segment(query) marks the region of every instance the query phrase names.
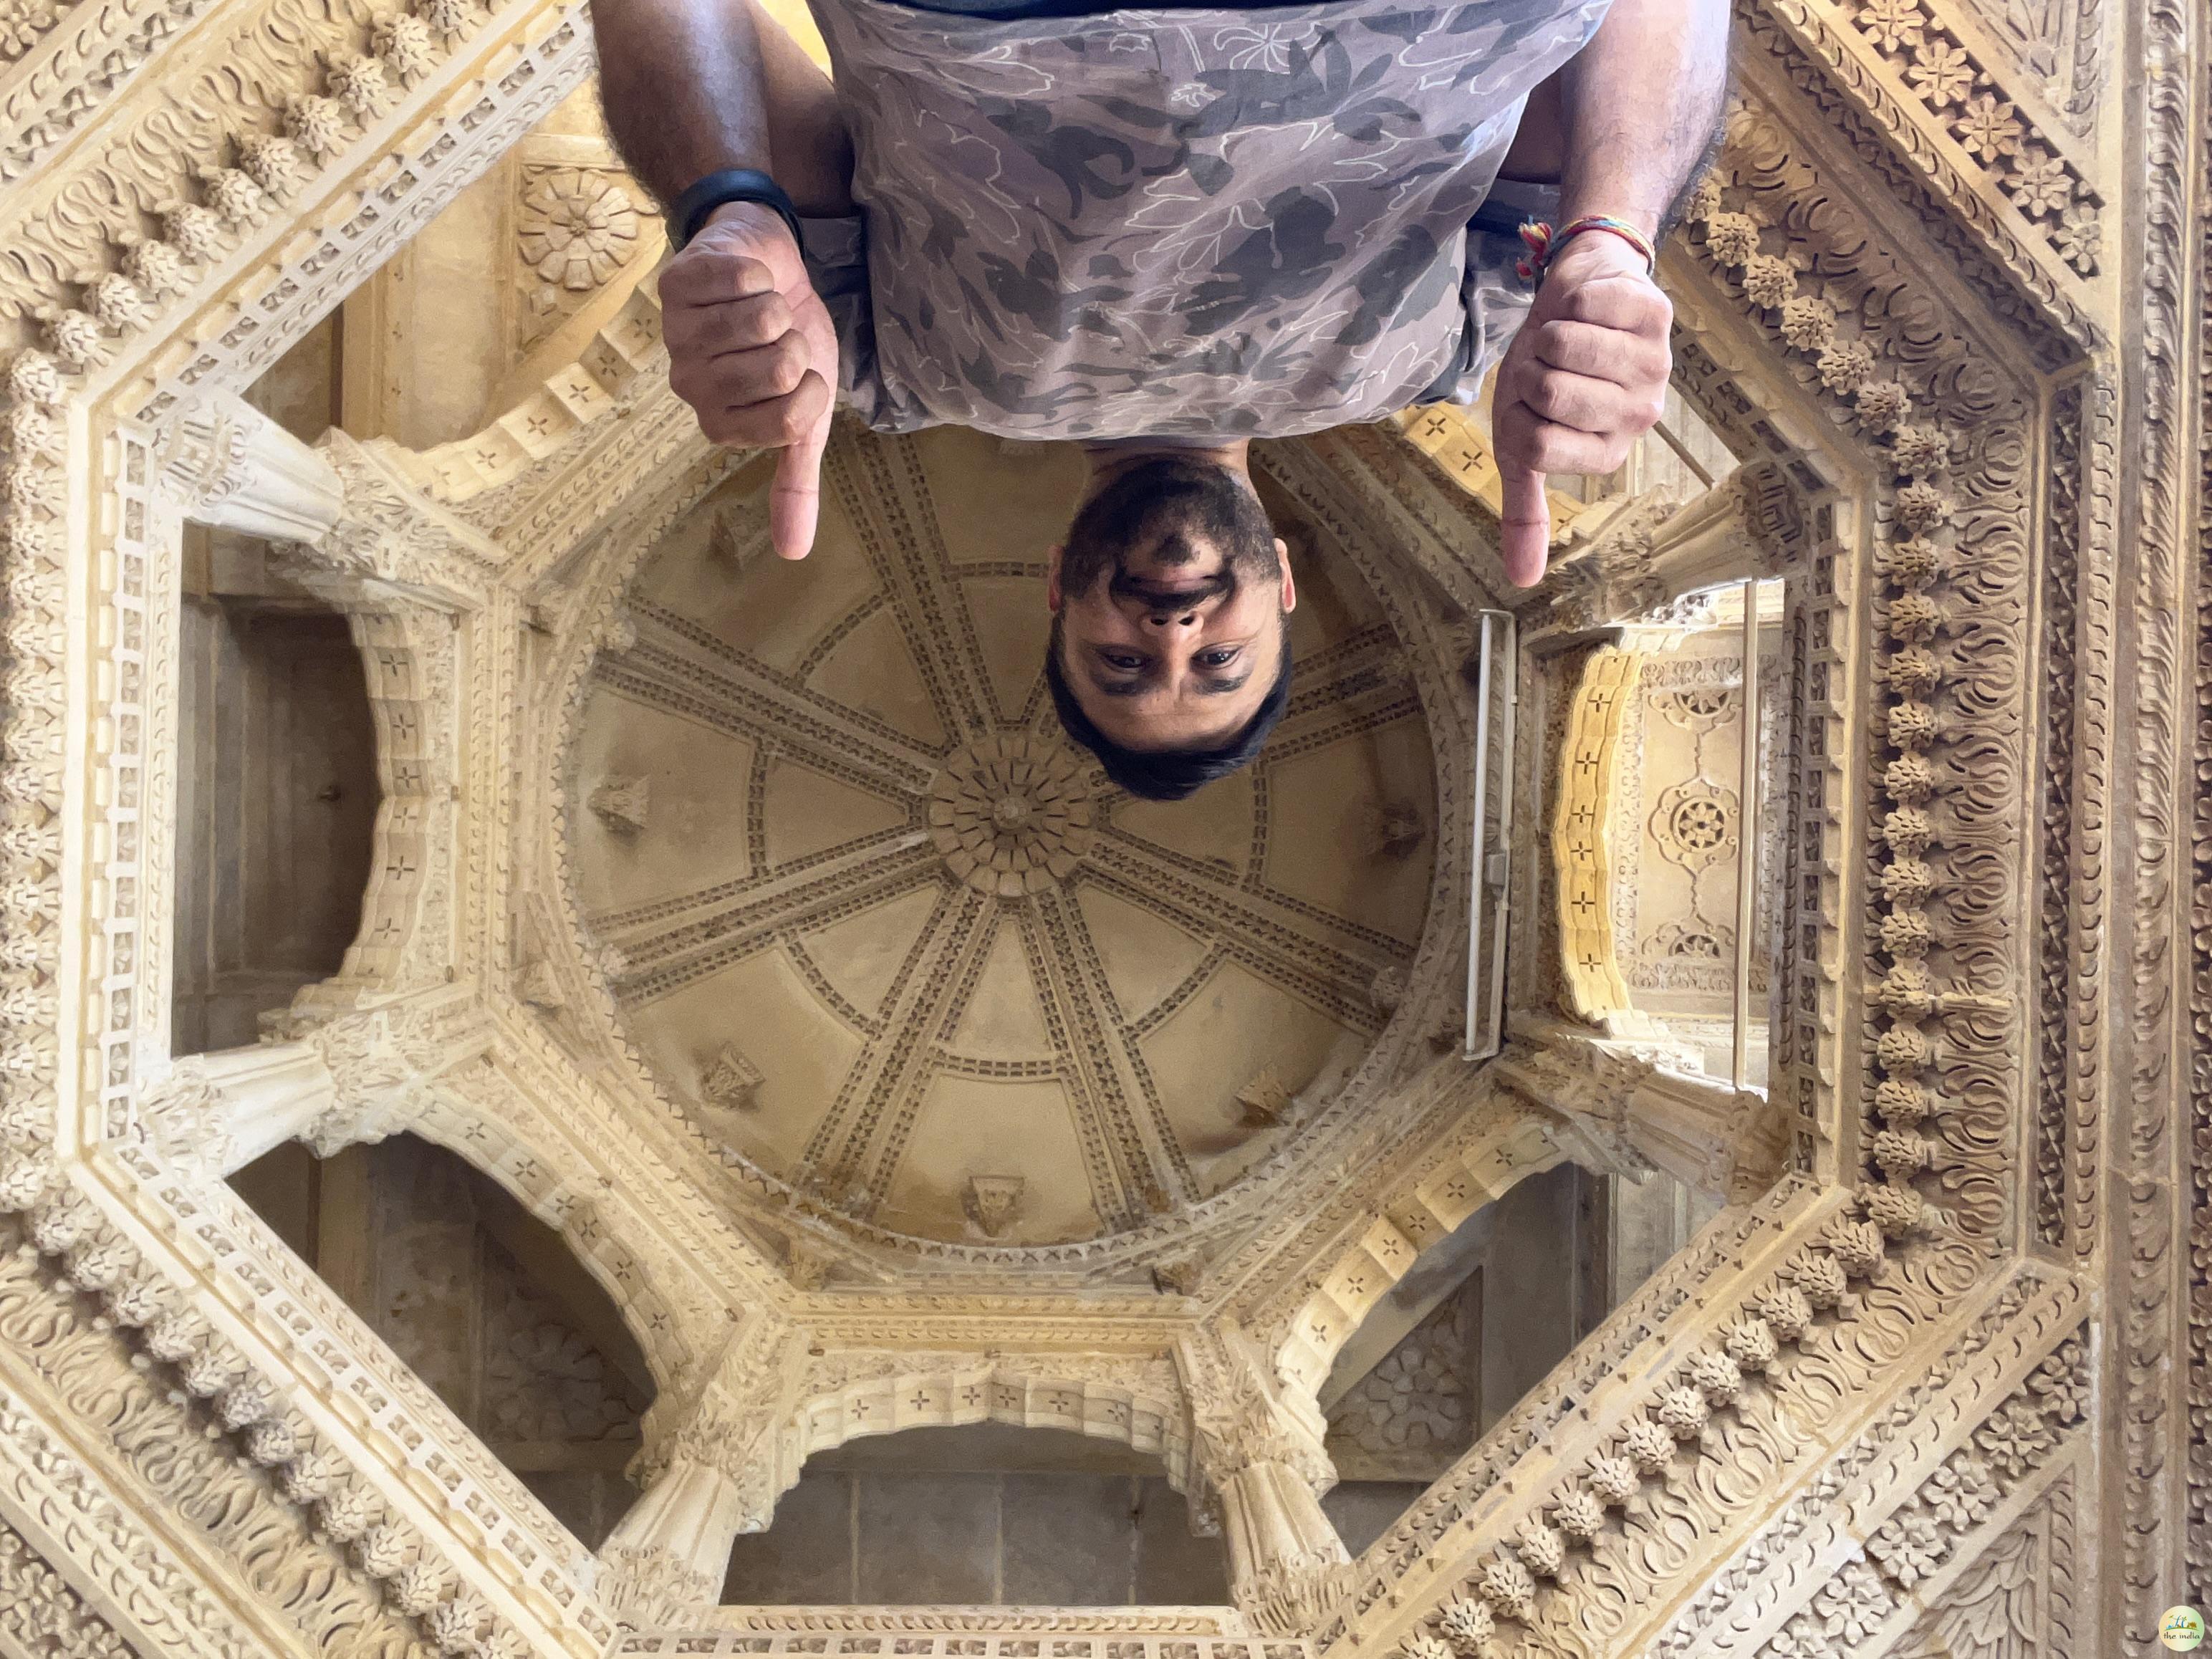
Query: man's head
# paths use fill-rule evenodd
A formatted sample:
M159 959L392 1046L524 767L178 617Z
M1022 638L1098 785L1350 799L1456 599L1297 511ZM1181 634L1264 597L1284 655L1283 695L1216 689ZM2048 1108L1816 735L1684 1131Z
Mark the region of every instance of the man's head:
M1296 599L1283 548L1239 465L1209 452L1150 453L1111 465L1075 515L1064 545L1053 550L1047 598L1054 614L1047 677L1068 737L1094 752L1115 783L1148 799L1177 799L1256 756L1286 703L1291 674L1287 617Z

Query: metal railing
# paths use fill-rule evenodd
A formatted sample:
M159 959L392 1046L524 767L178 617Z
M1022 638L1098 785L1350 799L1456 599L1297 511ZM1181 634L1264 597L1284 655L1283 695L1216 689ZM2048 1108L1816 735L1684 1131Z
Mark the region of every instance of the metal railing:
M1463 1036L1463 1057L1471 1061L1497 1054L1503 1043L1506 927L1510 889L1515 715L1517 701L1517 646L1513 618L1507 611L1480 611L1469 897L1469 940ZM1493 734L1501 759L1496 826L1488 824ZM1486 915L1492 929L1487 950L1483 946Z

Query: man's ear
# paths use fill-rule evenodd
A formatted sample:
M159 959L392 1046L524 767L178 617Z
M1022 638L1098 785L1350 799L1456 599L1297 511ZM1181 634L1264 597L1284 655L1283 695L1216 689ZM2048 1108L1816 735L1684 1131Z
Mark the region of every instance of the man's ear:
M1060 574L1063 544L1054 544L1048 549L1046 597L1048 611L1056 614L1061 610L1063 602L1060 583Z
M1286 616L1295 610L1297 599L1294 577L1286 542L1279 538L1273 542L1281 574L1280 607L1282 612Z

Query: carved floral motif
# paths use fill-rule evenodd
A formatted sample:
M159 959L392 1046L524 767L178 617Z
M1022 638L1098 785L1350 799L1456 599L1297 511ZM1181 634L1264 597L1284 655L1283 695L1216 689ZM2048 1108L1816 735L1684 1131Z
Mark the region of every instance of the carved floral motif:
M638 246L640 216L629 191L609 173L574 167L535 169L523 192L517 233L521 258L542 281L572 292L583 292L605 284L628 262Z

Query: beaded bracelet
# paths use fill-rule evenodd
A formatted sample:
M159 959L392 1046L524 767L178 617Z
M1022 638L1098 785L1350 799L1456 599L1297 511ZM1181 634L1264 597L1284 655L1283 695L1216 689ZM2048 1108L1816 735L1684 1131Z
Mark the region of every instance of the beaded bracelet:
M1628 242L1645 259L1648 272L1656 276L1656 255L1651 242L1632 224L1607 216L1592 215L1577 218L1556 231L1548 224L1532 219L1520 226L1520 234L1529 254L1516 263L1516 271L1524 280L1538 282L1567 243L1575 236L1595 230L1613 234Z

